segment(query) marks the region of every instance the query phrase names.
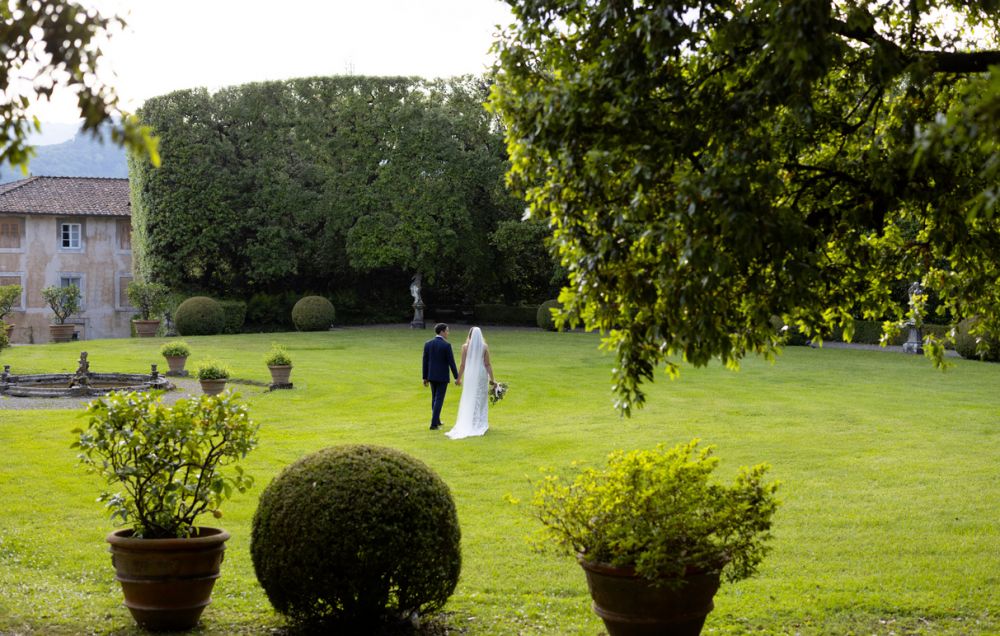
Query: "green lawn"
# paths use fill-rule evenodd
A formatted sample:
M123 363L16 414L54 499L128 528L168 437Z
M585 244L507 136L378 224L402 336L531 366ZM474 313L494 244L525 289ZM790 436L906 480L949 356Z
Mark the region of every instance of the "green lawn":
M293 391L266 393L256 386L240 386L261 426L261 443L246 464L258 480L254 492L232 499L218 524L232 532L223 573L203 620L203 634L270 634L285 622L273 613L255 579L249 557L249 527L258 493L285 464L327 445L364 442L392 446L420 458L440 474L453 490L463 531L463 573L442 620L461 634L600 634L603 626L591 611L583 574L570 558L531 552L527 539L537 527L526 506L539 467L566 467L573 461L600 462L611 449L673 444L698 437L717 446L726 480L743 464L767 461L783 484L773 549L757 578L721 588L705 634L1000 634L1000 366L959 360L943 374L922 358L877 351L789 348L774 365L752 358L738 374L719 368L685 369L677 382L662 376L649 388L648 405L625 421L611 407L609 355L598 352L596 335L485 328L497 377L511 385L507 398L490 412L491 430L484 438L454 441L429 430L429 392L420 381L421 346L430 333L402 328L348 328L319 334L276 334L190 338L192 367L200 358L216 357L231 365L237 378L263 382L269 378L261 359L272 341L284 344L294 360ZM96 498L100 483L77 466L69 430L79 424L75 411L0 411L0 634L135 633L116 586L103 538L112 528ZM142 372L159 359L160 340L133 339L13 348L0 356L15 372L74 371L79 350L90 351L91 370ZM444 419L454 418L460 392L451 387ZM464 337L463 329L452 331L456 347Z

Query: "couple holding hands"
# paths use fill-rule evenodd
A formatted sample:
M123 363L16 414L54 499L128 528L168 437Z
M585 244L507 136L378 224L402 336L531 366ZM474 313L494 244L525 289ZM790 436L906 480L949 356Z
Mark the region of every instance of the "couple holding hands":
M445 434L452 439L484 435L488 429L488 392L495 382L488 349L479 327L472 327L462 348L460 367L456 369L452 346L448 341L449 331L447 324L439 323L434 327L436 336L425 343L423 355L423 381L425 386L430 386L432 395L432 416L430 430L437 430L441 427L440 415L451 375L455 376L457 385L463 387L455 426Z

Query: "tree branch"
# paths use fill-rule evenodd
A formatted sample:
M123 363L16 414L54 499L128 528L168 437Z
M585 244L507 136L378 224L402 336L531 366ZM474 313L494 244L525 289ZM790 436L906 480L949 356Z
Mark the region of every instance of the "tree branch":
M933 71L944 73L970 74L987 72L992 65L1000 65L1000 51L995 50L962 52L956 51L946 51L924 50L913 52L907 52L895 42L878 33L873 27L863 29L851 26L840 20L830 19L831 32L849 39L894 51L908 61L922 60L927 61Z

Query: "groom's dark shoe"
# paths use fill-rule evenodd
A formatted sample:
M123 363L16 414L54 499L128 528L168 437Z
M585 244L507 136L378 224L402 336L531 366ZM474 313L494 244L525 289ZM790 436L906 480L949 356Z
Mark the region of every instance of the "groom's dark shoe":
M436 430L440 429L440 426L438 425L431 425L429 428L429 430Z

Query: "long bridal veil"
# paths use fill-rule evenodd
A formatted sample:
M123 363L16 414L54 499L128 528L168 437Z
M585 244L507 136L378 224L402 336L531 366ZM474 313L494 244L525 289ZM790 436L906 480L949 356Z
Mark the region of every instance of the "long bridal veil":
M484 434L488 428L487 376L484 363L484 355L485 345L481 330L475 326L471 331L469 342L465 357L465 367L463 375L462 392L455 426L445 434L454 439Z

